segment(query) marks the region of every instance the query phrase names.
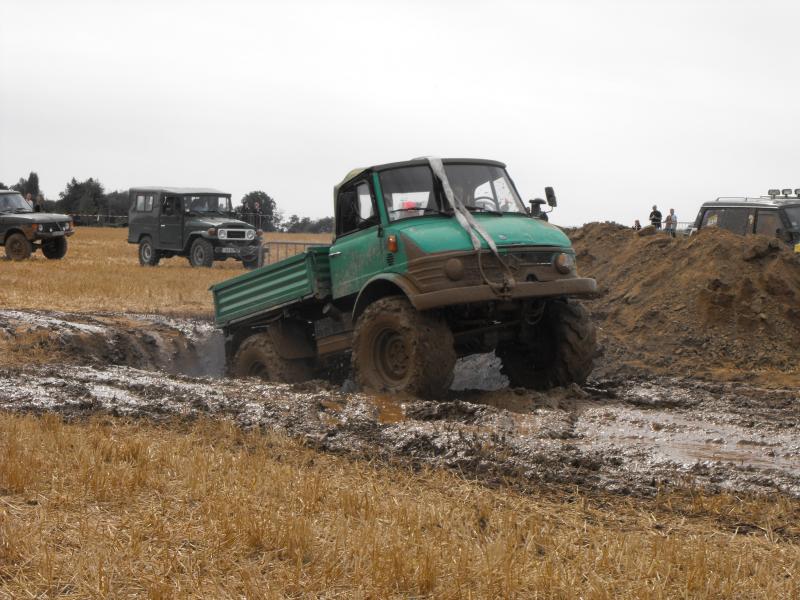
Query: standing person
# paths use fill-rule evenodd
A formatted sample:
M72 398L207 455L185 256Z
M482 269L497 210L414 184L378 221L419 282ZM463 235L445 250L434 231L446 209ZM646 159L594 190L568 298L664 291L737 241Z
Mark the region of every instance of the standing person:
M637 219L636 218L633 228L634 230L638 231L642 229L642 227L639 220Z
M649 219L653 227L657 230L661 230L661 225L662 213L658 210L656 205L653 204L652 211L649 216Z
M667 215L665 223L665 228L668 234L672 237L676 237L677 219L674 209L670 208L670 213Z
M44 198L42 194L41 193L37 195L34 205L34 211L37 212L44 212Z

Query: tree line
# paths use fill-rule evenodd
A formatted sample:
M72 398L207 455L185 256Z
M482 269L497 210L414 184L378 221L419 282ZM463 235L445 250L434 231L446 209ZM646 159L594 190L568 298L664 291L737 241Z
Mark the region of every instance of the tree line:
M20 178L17 183L7 186L0 182L0 189L11 189L19 192L25 197L30 193L32 199L42 205L45 211L58 212L73 215L79 215L81 220L109 223L114 221L114 217L127 217L129 205L129 194L127 190L118 190L107 192L100 181L91 177L82 181L72 178L58 195L58 200L48 200L39 186L39 178L37 172L31 172L27 178ZM268 232L307 233L328 233L333 231L333 217L312 219L294 214L287 217L278 208L277 202L263 191L255 190L244 195L234 210L238 217Z

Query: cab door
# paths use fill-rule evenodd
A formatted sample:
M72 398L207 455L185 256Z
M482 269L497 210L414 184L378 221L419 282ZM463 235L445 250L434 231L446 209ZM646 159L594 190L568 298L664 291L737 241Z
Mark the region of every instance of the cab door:
M385 263L384 241L374 192L367 179L360 179L355 182L346 184L340 189L336 201L336 238L329 251L329 257L334 299L343 298L357 293L370 278L384 269Z
M181 198L177 196L166 195L161 197L159 209L158 247L164 249L173 249L177 250L182 248L182 224L183 214L181 208Z

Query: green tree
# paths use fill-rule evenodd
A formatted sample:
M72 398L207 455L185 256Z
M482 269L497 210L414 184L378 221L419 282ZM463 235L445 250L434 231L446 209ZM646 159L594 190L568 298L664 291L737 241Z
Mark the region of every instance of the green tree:
M28 178L20 178L17 184L14 184L11 189L19 192L25 197L29 192L34 200L40 193L38 173L34 172L30 172Z
M64 191L59 194L58 209L66 213L88 215L96 215L105 211L106 202L104 188L100 182L92 178L80 182L73 178L66 186Z

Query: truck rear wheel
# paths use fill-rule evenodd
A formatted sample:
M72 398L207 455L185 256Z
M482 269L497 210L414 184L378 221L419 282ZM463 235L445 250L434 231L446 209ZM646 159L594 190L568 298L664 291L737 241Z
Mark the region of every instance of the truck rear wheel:
M8 258L16 261L28 259L31 255L32 251L32 245L22 233L13 233L6 238L5 243L5 253Z
M42 254L48 259L62 259L66 254L68 245L66 238L62 237L45 240L42 243Z
M591 372L596 348L596 332L587 310L575 300L556 300L549 302L541 319L525 340L501 346L496 352L503 362L502 371L508 378L512 386L542 390L574 383L583 384Z
M258 377L268 381L290 383L295 383L308 380L313 378L313 370L307 359L285 359L279 355L269 333L264 332L250 336L241 344L234 357L231 367L232 374L236 377Z
M368 306L356 324L353 341L352 363L357 383L363 388L377 391L406 392L423 397L435 397L446 392L452 382L456 357L452 332L444 321L432 315L420 313L405 298L395 296L379 299Z
M194 267L210 267L213 265L214 255L214 248L211 242L200 237L197 237L191 245L189 258L190 264Z
M139 257L139 262L141 266L154 266L158 265L160 258L158 253L155 249L149 236L145 236L140 240L138 253Z

